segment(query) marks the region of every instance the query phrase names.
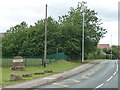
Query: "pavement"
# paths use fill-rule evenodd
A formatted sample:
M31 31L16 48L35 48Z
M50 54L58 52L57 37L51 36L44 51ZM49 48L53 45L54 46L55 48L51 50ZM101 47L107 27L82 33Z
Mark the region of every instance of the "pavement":
M70 77L74 75L78 75L76 74L83 72L96 65L101 63L103 61L101 60L96 60L98 61L94 61L90 63L84 64L71 70L65 71L61 73L49 76L41 78L39 78L29 81L18 84L7 86L3 88L32 88L43 85L54 82L58 80L60 80Z

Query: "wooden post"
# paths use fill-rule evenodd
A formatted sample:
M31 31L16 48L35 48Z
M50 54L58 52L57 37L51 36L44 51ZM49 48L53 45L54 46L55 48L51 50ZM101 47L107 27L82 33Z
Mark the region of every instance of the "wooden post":
M46 3L45 16L45 40L44 53L44 67L46 67L46 62L47 50L47 5Z

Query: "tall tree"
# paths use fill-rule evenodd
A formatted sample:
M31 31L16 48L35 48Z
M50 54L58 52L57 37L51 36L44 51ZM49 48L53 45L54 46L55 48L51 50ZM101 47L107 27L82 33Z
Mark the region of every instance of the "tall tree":
M70 55L71 58L81 58L82 40L82 14L81 3L80 5L78 4L77 8L72 8L71 6L70 10L67 15L60 16L58 21L54 20L52 17L48 17L48 24L47 29L48 27L47 34L47 53L50 54L55 53L57 49L60 52L64 52L65 54ZM43 55L44 53L44 35L45 37L44 31L45 25L45 21L46 20L42 19L36 22L34 26L27 27L29 26L24 22L20 23L20 24L10 28L11 29L7 31L7 33L3 39L3 54L4 56L9 55L13 55L32 56L36 56ZM101 27L101 20L97 17L97 13L93 10L92 10L87 7L86 6L84 11L85 13L85 38L85 56L86 56L90 53L94 52L100 39L104 37L104 34L106 34L106 30L105 29Z
M20 23L20 24L10 28L10 31L9 29L2 40L2 45L3 43L2 47L3 53L2 51L3 56L5 56L18 55L21 47L22 47L22 44L25 39L25 32L28 27L29 26L25 23L27 22L24 22Z
M81 55L82 33L82 12L83 14L81 3L80 5L78 4L77 8L71 8L69 12L68 11L68 15L65 15L61 17L59 17L59 22L61 26L61 38L63 38L62 46L63 44L65 49L64 53L65 51L65 53L71 55L69 56L74 57L75 54L77 58L79 56ZM106 34L106 30L105 29L101 27L101 23L102 24L100 19L98 19L97 14L94 10L88 9L86 6L84 10L85 14L85 38L84 36L85 40L85 54L87 54L95 50L100 39L104 37L104 34Z

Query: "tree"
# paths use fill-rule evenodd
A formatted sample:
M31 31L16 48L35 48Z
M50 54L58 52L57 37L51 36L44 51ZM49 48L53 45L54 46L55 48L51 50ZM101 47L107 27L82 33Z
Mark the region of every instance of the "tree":
M16 55L29 56L36 56L43 55L44 51L44 29L45 25L44 20L38 20L36 24L35 22L35 26L30 26L29 28L25 22L20 23L22 24L17 25L14 27L10 28L10 30L8 30L6 35L3 40L3 56L7 55L12 56ZM54 20L51 18L53 17L48 17L48 38L47 45L48 49L47 47L47 52L48 54L55 53L57 48L57 44L56 39L58 42L58 38L59 36L57 31L58 23Z
M77 8L70 8L70 10L67 15L60 16L58 21L54 20L52 17L48 17L48 24L47 29L48 27L47 34L47 54L52 54L56 52L56 50L57 48L59 52L63 52L71 57L71 59L77 58L81 58L82 39L82 14L81 5L78 5ZM25 22L20 23L20 24L10 28L11 29L7 31L7 33L3 39L3 56L10 55L10 56L14 55L31 56L39 56L44 54L44 35L45 37L44 31L45 25L45 21L46 20L42 19L36 22L34 26L31 25L29 28ZM93 53L97 48L97 45L100 39L104 37L104 34L106 34L106 30L100 26L102 24L100 19L98 19L97 14L94 10L92 10L87 7L85 7L85 49L85 57L86 59L89 53Z
M61 17L59 17L59 21L61 28L61 35L60 37L64 40L61 40L61 44L63 44L60 46L64 47L63 50L64 52L72 57L82 57L79 55L81 55L82 34L82 14L81 5L78 5L77 8L71 8L69 12L68 11L68 15L65 15ZM93 52L95 50L96 50L97 45L100 39L104 37L104 34L106 34L106 29L104 29L101 27L101 23L102 24L100 19L98 19L97 14L94 10L91 10L86 7L85 6L85 11L84 9L85 15L85 23L84 21L85 25L85 54L87 54Z
M114 45L113 46L107 49L103 49L104 52L108 55L107 59L110 59L111 57L111 53L112 55L113 60L114 59L118 59L119 57L120 46Z
M119 57L120 46L117 46L113 45L112 48L112 55L114 59L118 59Z
M25 32L28 27L26 23L27 22L24 22L20 23L20 24L10 28L10 30L8 30L3 39L2 42L3 46L2 44L2 51L3 49L2 53L4 57L5 56L18 55L21 47L22 47L22 44L25 39Z

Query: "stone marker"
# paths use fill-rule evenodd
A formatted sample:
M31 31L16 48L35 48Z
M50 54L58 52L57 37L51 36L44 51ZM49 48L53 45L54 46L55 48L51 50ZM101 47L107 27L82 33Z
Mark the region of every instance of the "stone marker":
M14 56L12 67L9 69L14 70L22 70L20 71L25 70L25 67L23 63L23 58L20 56L16 56L15 58Z

